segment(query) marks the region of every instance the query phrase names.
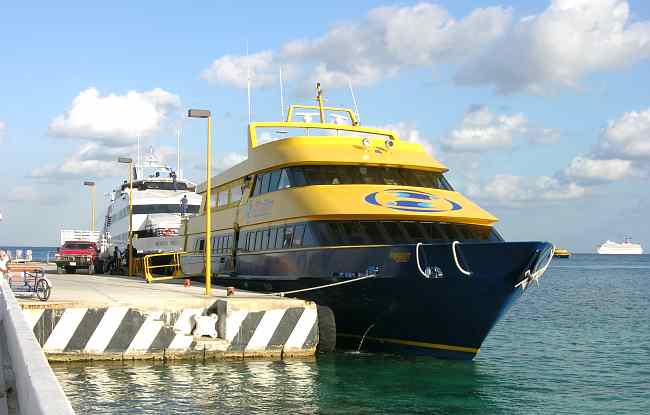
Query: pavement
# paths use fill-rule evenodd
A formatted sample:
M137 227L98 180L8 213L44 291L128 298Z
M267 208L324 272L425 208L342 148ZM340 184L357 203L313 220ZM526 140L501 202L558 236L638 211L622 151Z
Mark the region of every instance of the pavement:
M226 291L225 287L213 285L210 297L204 295L204 284L193 279L190 287L183 287L183 279L147 283L142 277L113 275L57 274L53 266L44 266L46 274L52 285L52 292L48 302L41 302L35 297L15 294L22 308L65 308L76 307L93 308L125 306L156 310L173 310L185 308L201 308L211 306L216 300L226 298ZM278 306L282 303L300 301L256 293L237 290L234 296L227 297L233 305L244 301L249 310L252 303L258 304L261 309Z

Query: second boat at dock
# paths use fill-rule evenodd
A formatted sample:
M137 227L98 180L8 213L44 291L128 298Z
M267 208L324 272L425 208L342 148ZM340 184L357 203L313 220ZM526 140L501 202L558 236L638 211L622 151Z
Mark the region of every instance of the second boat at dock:
M319 93L319 106L291 106L286 121L251 123L248 129L248 159L213 178L212 278L217 284L268 293L277 293L314 301L319 305L319 320L335 322L339 342L351 340L355 347L365 335L364 349L430 354L441 358L473 359L492 327L529 285L543 274L553 255L553 245L546 242L506 242L493 226L498 219L453 189L445 177L447 167L432 158L420 144L401 140L393 131L360 126L353 110L323 107ZM186 254L181 259L184 274L203 276L205 240L205 184L197 189L203 196L202 214L190 218L184 230Z

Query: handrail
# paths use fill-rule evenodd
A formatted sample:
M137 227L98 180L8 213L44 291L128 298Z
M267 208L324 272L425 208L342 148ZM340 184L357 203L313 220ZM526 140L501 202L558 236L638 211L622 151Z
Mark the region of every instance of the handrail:
M169 252L145 255L143 261L143 270L144 276L148 283L156 281L168 280L176 278L182 275L180 260L180 256L187 253L183 251L177 252ZM151 264L151 259L154 258L166 257L164 256L171 257L170 264L154 265ZM151 270L165 268L171 269L171 275L166 275L154 274Z

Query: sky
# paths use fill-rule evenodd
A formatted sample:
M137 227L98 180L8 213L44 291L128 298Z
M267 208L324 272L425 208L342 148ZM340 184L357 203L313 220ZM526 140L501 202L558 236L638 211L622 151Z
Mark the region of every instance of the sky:
M3 2L0 6L0 208L0 246L57 245L60 228L86 229L90 224L90 193L83 180L97 181L97 222L102 225L108 194L123 179L128 169L116 162L117 156L135 156L138 135L145 153L150 148L175 167L177 132L181 133L181 169L186 177L198 183L205 179L205 121L183 117L189 107L210 109L215 117L213 157L218 171L246 158L247 66L252 71L252 121L278 121L281 116L279 72L282 67L286 103L312 104L316 81L322 83L327 105L353 107L348 83L354 87L362 125L393 128L403 139L418 142L451 169L447 175L452 185L501 219L497 226L507 240L547 240L576 252L594 252L598 243L630 237L650 250L650 188L650 2L638 0L458 1L419 2L349 1L307 2L134 2L117 0L112 2Z

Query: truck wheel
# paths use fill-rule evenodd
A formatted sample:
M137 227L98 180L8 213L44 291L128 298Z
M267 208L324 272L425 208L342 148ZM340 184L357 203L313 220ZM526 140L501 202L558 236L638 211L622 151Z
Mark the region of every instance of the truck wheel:
M66 273L70 274L74 274L75 273L75 269L71 267L66 266L65 269Z
M317 352L333 352L336 347L336 325L334 313L331 308L324 306L317 306L318 326L318 334L319 338L317 348Z

